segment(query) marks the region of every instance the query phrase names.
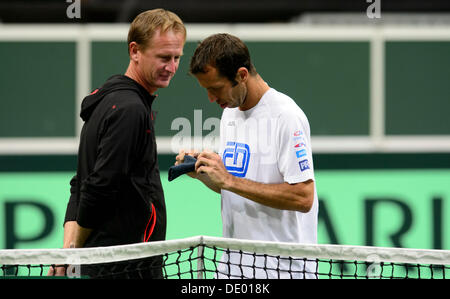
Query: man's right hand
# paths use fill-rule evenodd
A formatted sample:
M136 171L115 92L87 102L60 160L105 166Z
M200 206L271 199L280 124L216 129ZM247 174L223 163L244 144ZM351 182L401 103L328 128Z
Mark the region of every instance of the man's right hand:
M176 156L176 160L175 165L178 165L184 163L184 159L185 155L188 155L193 157L197 159L199 153L194 151L187 152L183 150L180 150L178 155ZM198 174L194 171L188 173L186 174L193 178L197 178L198 176Z

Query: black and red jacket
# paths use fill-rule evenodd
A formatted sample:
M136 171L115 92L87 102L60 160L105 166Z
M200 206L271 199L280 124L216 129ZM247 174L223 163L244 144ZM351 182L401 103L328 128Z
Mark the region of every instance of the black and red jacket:
M71 181L71 196L66 210L65 221L77 221L80 226L93 229L84 247L119 245L148 241L164 240L166 232L166 208L157 159L157 152L153 122L152 104L155 97L151 95L139 84L130 78L123 75L115 75L108 79L104 85L83 100L80 115L84 122L80 138L77 173Z

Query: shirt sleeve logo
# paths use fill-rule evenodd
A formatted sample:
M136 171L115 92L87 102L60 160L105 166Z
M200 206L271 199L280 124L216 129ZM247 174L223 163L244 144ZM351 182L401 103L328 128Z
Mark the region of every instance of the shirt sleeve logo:
M306 156L307 156L307 154L306 149L301 149L303 150L296 151L296 157L299 158Z
M307 159L300 161L299 164L301 171L306 171L304 170L310 169L309 163Z
M304 134L302 130L298 130L296 131L295 131L293 135L295 136L293 137L294 143L294 148L296 156L296 158L300 160L300 161L297 160L299 164L300 169L302 172L306 170L310 169L309 160L304 158L308 156L306 148L306 142L304 138Z
M226 147L224 151L222 159L225 166L228 172L235 176L240 177L245 177L248 169L248 165L250 160L250 150L248 145L243 143L231 142L227 142Z
M300 130L294 132L294 136L299 137L297 136L302 136L303 134L304 133Z

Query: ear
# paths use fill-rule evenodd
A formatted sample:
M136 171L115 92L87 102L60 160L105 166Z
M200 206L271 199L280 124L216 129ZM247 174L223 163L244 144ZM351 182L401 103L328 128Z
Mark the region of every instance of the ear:
M237 72L236 77L236 81L239 82L245 82L247 81L249 76L249 72L247 68L243 67L240 67Z
M133 42L130 43L129 46L128 45L130 59L134 61L135 62L137 62L139 57L139 47L137 43L133 41Z

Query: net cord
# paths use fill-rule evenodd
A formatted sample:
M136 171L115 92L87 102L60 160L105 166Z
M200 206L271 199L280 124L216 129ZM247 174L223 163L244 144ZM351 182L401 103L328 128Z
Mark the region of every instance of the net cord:
M230 250L249 252L263 254L296 257L311 259L332 259L362 261L402 263L440 265L450 265L450 250L413 249L405 248L390 248L384 247L314 244L303 244L234 239L218 237L198 236L181 239L115 246L88 248L48 249L8 249L0 250L0 264L7 265L30 264L83 264L104 263L128 260L160 255L167 253L200 246L205 246L226 248Z

